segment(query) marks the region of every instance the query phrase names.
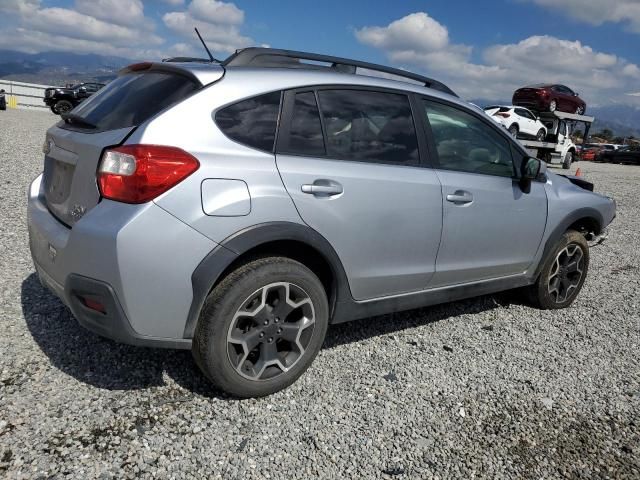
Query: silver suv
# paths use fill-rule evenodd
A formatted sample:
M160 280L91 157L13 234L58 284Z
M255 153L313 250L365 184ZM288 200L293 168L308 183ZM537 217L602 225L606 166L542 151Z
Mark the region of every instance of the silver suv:
M267 395L290 385L306 370L320 349L329 324L522 287L540 308L565 308L573 302L584 283L589 263L588 239L601 234L615 216L615 201L592 191L594 186L584 180L552 174L488 117L462 101L442 83L411 73L347 59L280 50L252 48L237 52L222 63L172 62L135 64L48 130L44 146L44 171L29 187L28 210L31 253L40 278L71 310L81 325L103 336L131 344L190 349L203 372L217 387L239 397Z

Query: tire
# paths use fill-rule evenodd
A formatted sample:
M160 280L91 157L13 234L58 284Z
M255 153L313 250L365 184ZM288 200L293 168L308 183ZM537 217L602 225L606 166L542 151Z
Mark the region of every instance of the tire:
M53 108L55 109L55 113L60 114L66 113L72 110L73 106L71 102L67 100L60 100L55 103L55 104Z
M311 364L321 347L328 327L329 313L327 297L323 285L315 274L301 263L285 257L262 257L244 264L228 275L207 297L194 334L192 353L197 364L209 380L220 389L236 397L244 398L265 396L286 388L297 380Z
M573 153L572 151L568 151L565 155L563 160L562 167L564 169L569 169L573 161Z
M59 114L57 110L56 111L55 106L51 106L50 108L51 112L52 112L57 115Z
M583 115L585 113L586 109L585 107L579 106L578 106L575 112L575 114L579 115Z
M557 102L556 100L552 100L549 105L549 111L552 112L556 111L557 109Z
M528 287L526 293L531 303L536 307L542 309L559 309L568 307L575 299L582 288L588 272L590 254L588 243L582 234L573 230L568 230L562 236L545 260L536 283ZM578 249L582 255L576 264L580 270L578 279L577 272L565 273L573 268L572 260L579 256ZM568 258L568 264L564 267L562 263ZM562 276L566 274L566 280Z
M508 132L512 135L513 138L517 138L517 136L519 132L519 128L517 124L513 124L508 128Z
M546 133L544 129L540 129L537 133L536 136L536 140L540 142L543 142L546 136Z

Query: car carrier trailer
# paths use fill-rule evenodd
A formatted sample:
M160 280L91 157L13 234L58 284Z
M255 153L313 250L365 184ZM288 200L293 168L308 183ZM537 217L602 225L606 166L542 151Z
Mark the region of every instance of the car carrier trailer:
M565 169L569 169L576 156L576 147L571 138L571 134L578 124L584 124L583 145L588 137L591 125L595 120L593 116L581 115L557 111L552 112L540 112L539 117L542 122L547 128L547 135L544 142L525 140L519 140L522 145L526 148L529 154L542 160L550 164L560 164Z

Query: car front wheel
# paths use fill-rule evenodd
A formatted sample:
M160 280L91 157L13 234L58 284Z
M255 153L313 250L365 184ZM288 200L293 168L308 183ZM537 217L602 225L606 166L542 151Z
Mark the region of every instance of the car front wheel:
M316 275L301 263L285 257L264 257L245 264L228 275L208 296L196 329L193 342L193 355L196 362L206 376L221 390L241 398L265 396L288 387L309 367L320 349L326 333L329 317L328 303L324 287Z
M546 133L544 129L540 129L537 133L536 137L537 141L542 142L543 142L546 136Z
M53 108L54 113L61 114L67 113L73 109L73 107L72 103L67 100L61 100L57 101Z
M576 231L570 229L560 239L546 259L536 283L528 287L528 296L532 303L539 308L546 309L558 309L568 307L576 298L582 288L587 275L590 257L588 244L583 235Z

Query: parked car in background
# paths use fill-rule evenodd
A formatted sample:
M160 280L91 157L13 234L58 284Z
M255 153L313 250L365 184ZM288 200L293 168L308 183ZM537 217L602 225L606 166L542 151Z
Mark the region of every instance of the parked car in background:
M578 94L565 85L553 84L537 84L517 89L513 95L512 102L514 105L527 107L539 112L548 111L552 112L556 110L569 113L573 113L581 115L585 113L586 109L586 103L580 98Z
M45 95L43 100L46 105L50 107L51 111L56 114L60 114L67 113L80 103L101 89L105 85L101 83L81 83L68 87L53 87L45 89Z
M523 287L534 305L544 309L566 308L577 298L589 271L589 240L600 235L616 215L615 200L595 192L587 180L554 174L501 127L438 81L400 70L342 58L263 48L246 48L220 63L141 63L122 70L114 81L46 131L43 173L32 182L28 195L29 246L39 279L62 299L84 327L127 344L191 349L197 365L219 389L240 397L265 396L289 386L307 369L322 346L328 326L335 323ZM356 67L402 77L415 83L357 74ZM309 59L327 66L308 65Z
M640 146L626 146L616 150L602 150L598 156L598 161L610 163L633 164L640 165Z
M587 144L582 147L580 154L580 159L584 161L595 161L597 158L602 148L598 145L592 144Z
M547 133L547 129L537 116L529 110L523 107L511 106L489 106L484 108L485 113L490 116L493 120L505 127L513 137L520 138L532 138L543 142Z
M6 101L5 91L4 89L0 89L0 110L6 110L7 106Z

